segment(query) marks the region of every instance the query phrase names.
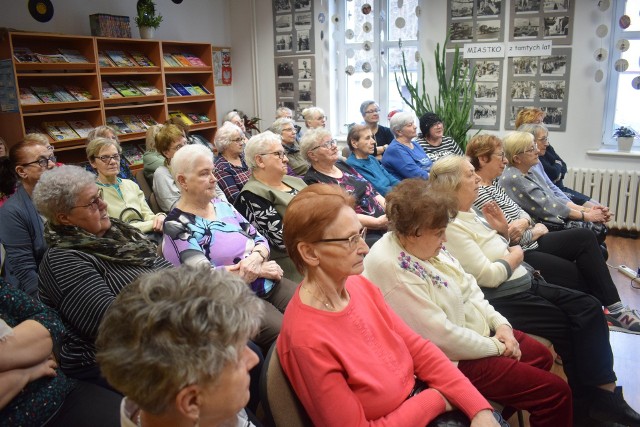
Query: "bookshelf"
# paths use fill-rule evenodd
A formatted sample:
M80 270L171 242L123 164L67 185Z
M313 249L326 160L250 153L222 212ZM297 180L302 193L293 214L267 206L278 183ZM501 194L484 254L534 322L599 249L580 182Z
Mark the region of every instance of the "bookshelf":
M169 117L170 112L179 111L186 114L203 115L211 120L190 124L190 130L212 141L217 127L214 79L210 44L186 42L97 37L25 32L8 32L0 43L0 62L6 66L4 80L10 94L13 89L16 103L2 106L5 111L0 112L0 134L10 146L24 138L25 134L36 130L46 133L43 123L75 122L87 122L94 127L109 123L110 117L149 117L159 123L164 123ZM86 160L84 151L87 141L81 136L57 140L49 136L62 162L80 162ZM137 129L131 132L119 134L119 140L124 144L144 145L145 129ZM166 85L185 85L192 91L178 96L167 96ZM69 98L63 92L56 100L56 90L81 95ZM175 59L175 63L168 64L162 59L168 55ZM58 62L69 58L74 62Z

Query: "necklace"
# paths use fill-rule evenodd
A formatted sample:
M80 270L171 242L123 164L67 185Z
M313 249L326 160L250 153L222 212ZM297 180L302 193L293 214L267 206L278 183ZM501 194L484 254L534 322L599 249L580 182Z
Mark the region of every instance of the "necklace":
M324 301L317 297L306 285L302 285L302 288L313 298L317 301L324 305L325 308L330 311L336 311L335 307L334 306L329 300L326 295L324 291L320 286L316 284L316 287L319 288L324 297Z

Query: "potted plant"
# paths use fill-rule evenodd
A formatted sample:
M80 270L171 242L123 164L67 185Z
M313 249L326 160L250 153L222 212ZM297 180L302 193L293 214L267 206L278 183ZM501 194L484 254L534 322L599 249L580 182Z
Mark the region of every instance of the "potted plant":
M618 151L630 152L635 138L637 134L631 127L621 126L615 129L613 136L617 138L618 147Z
M137 15L135 19L135 22L139 29L141 39L148 39L153 38L155 31L159 26L163 19L162 15L158 14L156 16L155 5L152 0L138 0L137 5Z

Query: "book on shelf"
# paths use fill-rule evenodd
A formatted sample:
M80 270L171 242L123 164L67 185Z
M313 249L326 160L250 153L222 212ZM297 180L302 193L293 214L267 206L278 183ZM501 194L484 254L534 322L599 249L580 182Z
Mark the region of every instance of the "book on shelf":
M20 88L19 90L20 104L25 105L32 105L42 103L42 102L35 94L30 88Z
M171 111L168 116L179 119L184 123L187 125L192 125L194 124L183 112L179 111Z
M185 83L181 85L189 94L190 95L196 96L197 95L201 95L193 86L192 84Z
M37 53L36 55L40 62L43 63L68 63L69 61L61 54L43 54Z
M165 66L170 67L181 67L180 63L176 61L170 53L164 53L163 56L163 62Z
M88 135L94 128L91 123L86 120L70 120L67 122L71 128L82 138L86 138Z
M129 134L133 132L120 117L116 116L111 116L106 118L106 124L110 126L115 130L117 134Z
M141 151L137 145L131 144L122 144L122 156L128 161L129 165L134 166L139 165L143 163L143 155L144 151Z
M193 95L205 95L210 94L210 92L200 84L183 84L183 85L187 91L188 91Z
M149 96L156 95L161 95L162 91L149 82L144 80L132 80L128 83L135 87L139 90L145 95Z
M178 66L185 67L190 67L193 65L189 61L183 54L179 53L173 53L172 56L180 65Z
M201 121L198 115L194 113L185 113L186 116L195 124L201 123Z
M72 94L68 92L61 86L57 85L53 85L52 87L51 85L51 90L57 98L61 100L63 102L77 102L77 100Z
M189 96L192 94L180 83L170 83L171 87L181 96Z
M125 81L110 81L111 86L117 90L122 96L126 97L141 96L145 94L132 85Z
M100 67L113 67L117 66L115 64L103 51L99 51L98 54L98 62Z
M166 87L165 92L167 97L176 97L181 95L169 84L167 84Z
M22 47L13 47L13 55L16 61L20 63L38 63L40 62L36 54L33 53L30 48Z
M120 117L123 122L131 129L133 133L140 132L146 132L147 127L144 122L143 122L135 115L121 115Z
M109 84L109 82L103 80L102 83L102 92L103 98L107 99L110 98L122 98L123 96L114 88Z
M124 51L118 50L106 50L105 52L109 58L113 61L116 66L121 67L136 67L136 65L131 58L128 57Z
M188 61L191 65L189 66L206 66L206 64L197 56L191 53L185 52L181 53Z
M149 114L138 114L137 117L144 125L148 128L155 125L158 125L158 122Z
M74 85L65 85L64 88L79 101L88 101L93 99L93 95L87 90L78 86Z
M130 55L137 64L142 67L153 67L154 63L145 55L141 52L137 51L130 51L129 53Z
M41 134L44 132L43 131L40 127L32 125L26 125L25 123L25 135L32 134Z
M206 114L202 113L196 113L197 116L201 123L207 123L211 121L211 120Z
M42 122L42 127L54 140L58 141L72 139L76 139L80 136L64 121L48 121L46 122Z
M51 90L49 87L41 86L32 86L31 89L42 101L42 102L47 103L62 102Z
M85 56L79 51L75 49L65 49L61 48L57 50L63 55L66 60L70 63L87 63L89 62Z

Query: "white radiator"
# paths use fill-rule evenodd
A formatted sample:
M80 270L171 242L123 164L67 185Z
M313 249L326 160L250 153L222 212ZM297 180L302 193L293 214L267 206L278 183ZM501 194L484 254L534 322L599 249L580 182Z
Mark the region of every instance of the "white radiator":
M576 190L609 207L615 214L613 220L606 224L611 228L634 231L640 231L640 209L638 205L640 197L640 173L636 171L626 171L579 169L569 169L563 181L566 187Z

